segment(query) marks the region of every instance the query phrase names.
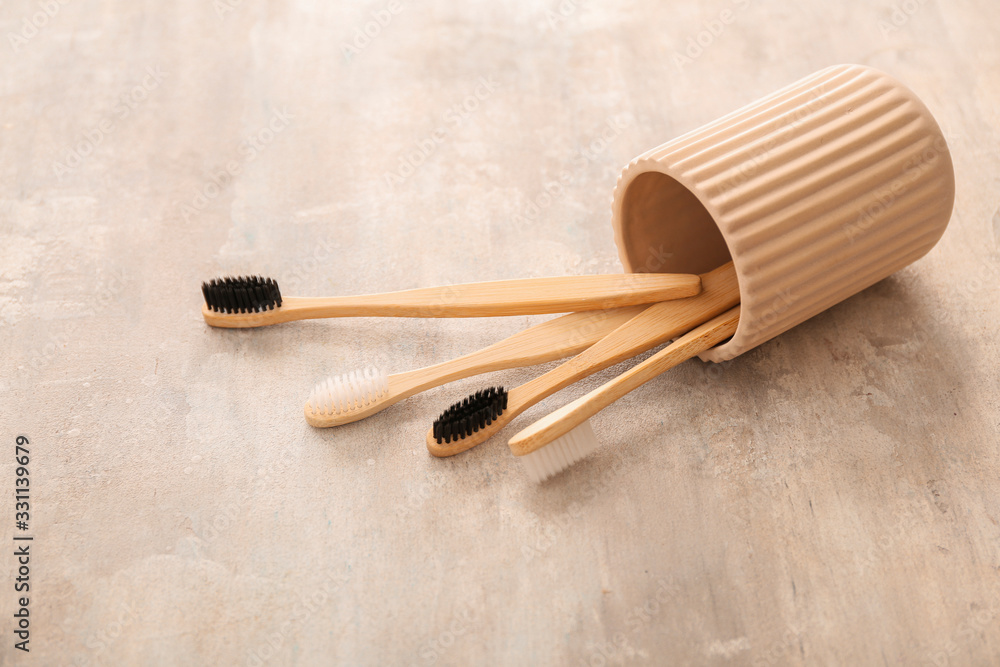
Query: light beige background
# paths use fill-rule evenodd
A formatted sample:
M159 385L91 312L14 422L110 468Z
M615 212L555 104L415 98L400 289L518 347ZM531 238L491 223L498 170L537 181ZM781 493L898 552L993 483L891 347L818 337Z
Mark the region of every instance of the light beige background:
M0 488L13 488L13 438L23 432L32 440L32 652L12 651L13 557L0 556L0 663L47 665L989 664L1000 654L1000 396L996 331L1000 316L1000 156L1000 6L992 0L659 2L531 1L498 3L106 2L52 2L3 2L0 128L0 453ZM619 170L632 156L822 67L853 61L883 69L911 86L935 113L952 147L959 187L953 222L939 245L924 260L743 357L717 368L692 361L626 397L593 420L603 446L597 454L544 487L531 486L501 440L447 461L428 457L421 439L437 410L487 383L523 383L541 369L500 373L428 392L355 425L320 432L305 425L300 408L315 380L372 362L391 372L427 365L485 346L542 318L436 321L349 320L300 323L254 331L213 331L200 320L200 281L229 271L274 276L288 295L354 294L455 282L620 270L610 228L610 195ZM516 421L506 435L612 376L613 369L551 398ZM0 502L1 544L13 544L13 500Z

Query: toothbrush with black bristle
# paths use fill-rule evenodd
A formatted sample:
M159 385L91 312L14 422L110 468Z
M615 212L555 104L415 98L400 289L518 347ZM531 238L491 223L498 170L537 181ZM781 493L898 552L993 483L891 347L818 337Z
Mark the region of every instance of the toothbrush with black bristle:
M202 310L205 321L211 326L227 328L257 327L297 320L339 317L483 317L561 313L609 309L686 298L701 293L699 276L687 274L608 274L495 281L408 290L388 293L338 297L282 297L276 280L259 276L243 276L219 278L201 284L205 303Z
M738 304L740 300L738 283L734 267L731 262L701 276L704 291L696 297L660 303L649 306L596 343L551 371L508 391L501 387L475 393L444 411L434 423L426 436L427 447L431 454L441 457L457 454L483 442L498 432L519 414L555 392L591 374L642 353L685 333Z
M530 477L538 483L563 471L596 449L600 445L588 419L626 394L671 368L725 341L734 335L739 324L740 310L738 306L692 330L659 352L598 388L553 412L515 435L508 443L512 452L524 465Z

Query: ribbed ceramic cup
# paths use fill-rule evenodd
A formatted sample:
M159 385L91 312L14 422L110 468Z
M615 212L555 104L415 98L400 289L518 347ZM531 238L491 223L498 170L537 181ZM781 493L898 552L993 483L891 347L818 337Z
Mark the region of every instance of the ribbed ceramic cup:
M942 132L924 104L909 89L880 71L855 64L826 68L760 100L635 158L621 173L613 198L613 225L621 259L627 271L703 273L732 259L738 276L742 306L740 324L733 339L700 355L706 361L726 361L763 343L884 278L926 254L943 234L952 213L955 189L952 160Z

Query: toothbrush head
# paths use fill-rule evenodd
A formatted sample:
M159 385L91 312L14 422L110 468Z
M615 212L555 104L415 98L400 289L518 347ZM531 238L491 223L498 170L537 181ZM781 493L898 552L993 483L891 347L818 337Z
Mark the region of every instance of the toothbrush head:
M388 376L377 368L369 367L363 370L357 370L337 376L332 376L318 383L310 394L305 410L306 418L315 426L327 426L354 420L342 421L354 414L365 410L365 416L371 413L371 408L388 395Z
M202 290L208 309L221 313L246 313L261 312L282 306L282 299L277 282L272 279L259 276L218 278L202 283Z
M563 471L595 450L600 445L588 419L568 432L534 451L517 457L523 464L533 481L539 483Z
M471 395L462 401L454 404L442 413L433 425L433 437L438 444L461 440L489 425L501 415L507 406L508 392L504 387L491 387Z

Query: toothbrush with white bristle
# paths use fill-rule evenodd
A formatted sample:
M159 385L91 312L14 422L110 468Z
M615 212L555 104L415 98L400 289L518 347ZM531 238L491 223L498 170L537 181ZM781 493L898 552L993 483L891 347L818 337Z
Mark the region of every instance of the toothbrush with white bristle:
M483 349L452 360L421 369L390 375L372 367L326 378L314 387L304 408L304 414L308 423L317 427L330 427L353 422L372 415L399 401L431 388L456 380L498 370L534 365L574 355L589 347L645 309L645 305L568 314L536 325Z
M510 450L523 464L534 481L541 482L569 467L592 452L599 444L588 419L618 399L667 370L715 346L733 336L739 323L740 307L736 307L692 330L656 354L588 394L551 413L515 435L509 442Z

